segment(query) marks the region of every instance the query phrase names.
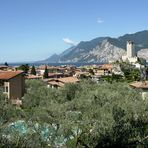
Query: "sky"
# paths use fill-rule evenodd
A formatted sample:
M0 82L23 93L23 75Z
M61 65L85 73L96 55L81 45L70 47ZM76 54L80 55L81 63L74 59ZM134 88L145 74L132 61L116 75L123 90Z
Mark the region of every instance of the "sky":
M35 61L45 59L51 55L55 53L60 53L66 49L72 46L77 44L81 41L85 41L93 39L97 37L107 36L116 37L123 35L127 33L134 33L138 31L147 30L148 28L148 0L0 0L0 63L9 62L20 62Z

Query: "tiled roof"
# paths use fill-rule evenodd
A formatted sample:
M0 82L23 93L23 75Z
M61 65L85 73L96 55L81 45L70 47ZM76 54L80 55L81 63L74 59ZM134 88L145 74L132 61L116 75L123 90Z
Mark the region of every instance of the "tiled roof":
M62 87L63 86L65 85L61 82L54 80L52 80L48 82L49 85L58 86Z
M104 64L100 67L103 69L112 69L113 67L113 65L111 64Z
M27 79L38 79L42 78L42 76L30 75L26 76Z
M3 80L7 80L12 78L24 72L22 71L0 71L0 79Z
M143 81L145 82L134 82L129 85L136 88L147 88L148 90L148 81Z
M8 66L4 65L0 65L0 68L8 68Z
M76 72L75 74L76 76L83 75L90 75L90 73L88 72Z
M62 78L59 78L58 80L64 83L74 83L79 82L79 79L75 77L66 77Z
M63 75L63 73L48 73L48 76L54 76Z
M40 65L38 68L38 69L43 70L46 68L50 70L50 69L53 70L65 70L67 68L56 66L52 66Z

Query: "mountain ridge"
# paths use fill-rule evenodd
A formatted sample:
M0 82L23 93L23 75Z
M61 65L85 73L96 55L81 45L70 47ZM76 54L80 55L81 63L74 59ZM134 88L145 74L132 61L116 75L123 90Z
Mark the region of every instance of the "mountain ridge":
M141 58L143 54L144 56L144 58L148 59L148 55L146 56L145 57L144 53L148 53L148 30L145 30L130 34L126 34L122 36L120 36L116 38L108 37L109 36L103 37L98 37L93 39L89 41L82 41L77 45L69 48L64 51L60 54L59 55L55 54L44 60L41 62L52 63L75 63L79 62L83 63L96 62L108 62L114 60L119 60L123 54L124 55L126 52L126 42L129 40L133 41L135 44L135 49L137 53L137 55L139 51ZM141 49L146 49L141 51L140 52Z

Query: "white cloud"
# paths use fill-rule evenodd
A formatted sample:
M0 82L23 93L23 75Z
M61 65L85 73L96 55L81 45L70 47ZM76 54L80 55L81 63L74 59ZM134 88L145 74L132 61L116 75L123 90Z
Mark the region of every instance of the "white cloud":
M67 44L74 46L77 45L77 42L74 41L68 38L63 38L63 41Z
M97 23L101 24L102 23L105 21L101 19L103 18L98 17L100 18L97 18Z

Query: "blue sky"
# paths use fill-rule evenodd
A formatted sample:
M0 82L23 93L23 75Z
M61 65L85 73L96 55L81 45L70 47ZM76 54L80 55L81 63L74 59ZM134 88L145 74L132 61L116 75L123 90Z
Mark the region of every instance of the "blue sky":
M72 44L76 44L81 41L90 40L96 37L106 36L117 37L127 33L131 33L148 29L148 10L147 8L148 4L148 0L0 0L0 61L1 63L6 61L9 62L32 61L44 59L48 57L54 53L60 53L71 46Z

